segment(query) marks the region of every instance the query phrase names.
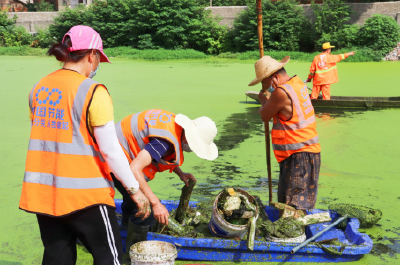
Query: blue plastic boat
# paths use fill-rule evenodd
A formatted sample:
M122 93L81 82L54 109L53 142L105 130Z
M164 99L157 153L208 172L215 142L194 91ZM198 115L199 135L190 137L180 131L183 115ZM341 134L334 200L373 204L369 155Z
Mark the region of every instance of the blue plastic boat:
M178 253L178 259L183 260L214 261L235 261L260 262L345 262L358 260L371 251L373 243L369 236L358 231L359 225L359 221L354 218L349 218L345 232L339 229L333 228L317 239L318 241L336 238L341 242L347 245L341 255L330 254L315 245L310 245L303 248L294 254L289 253L298 243L279 243L259 241L255 241L254 251L249 251L246 247L246 241L240 241L221 239L207 239L175 237L166 235L151 233L148 234L148 240L155 240L168 242L173 244L177 247ZM306 228L307 239L311 237L326 227L330 222L320 224L310 225ZM279 212L272 207L267 206L265 210L271 220L274 221L279 218ZM177 208L179 201L172 201L166 200L161 202L170 211ZM127 230L121 230L124 252L126 247L125 242L127 234ZM122 201L116 199L116 212L121 213L120 205ZM308 211L311 214L325 212L328 210L319 210ZM329 212L333 221L337 216L336 212ZM196 202L190 202L190 207L196 207ZM331 246L339 251L340 246Z

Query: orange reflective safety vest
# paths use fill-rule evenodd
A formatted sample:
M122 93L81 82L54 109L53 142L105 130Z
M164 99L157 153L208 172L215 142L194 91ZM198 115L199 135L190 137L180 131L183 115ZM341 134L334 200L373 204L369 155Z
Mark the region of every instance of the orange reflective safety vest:
M348 54L333 55L326 53L321 53L315 57L311 65L310 69L310 73L308 78L311 80L313 79L313 85L319 85L332 84L338 82L338 75L336 63L341 61L349 56Z
M160 160L159 163L152 162L151 164L144 168L143 172L147 181L154 179L156 173L168 170L172 171L175 167L181 166L184 160L183 152L181 145L182 127L175 123L175 114L164 110L156 109L145 111L128 116L115 125L118 138L128 160L130 164L133 160L145 146L151 140L148 138L162 138L173 144L175 151L172 155Z
M99 150L98 146L89 132L87 124L89 106L94 92L100 84L76 72L68 70L59 70L44 78L33 88L29 95L29 103L33 116L24 179L19 207L25 211L53 216L61 216L95 205L106 205L115 206L113 199L114 195L114 186L106 163Z
M301 81L299 77L295 76L285 84L279 87L283 89L289 95L292 100L293 112L292 118L287 121L280 119L277 114L273 118L273 125L271 133L272 144L275 156L279 163L291 155L299 152L320 153L321 148L320 148L318 135L316 129L316 122L314 113L314 109L311 103L306 85Z

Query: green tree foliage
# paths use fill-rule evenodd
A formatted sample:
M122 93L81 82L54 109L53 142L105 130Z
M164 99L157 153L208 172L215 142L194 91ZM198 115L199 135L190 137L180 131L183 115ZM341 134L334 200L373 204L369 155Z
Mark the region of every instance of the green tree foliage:
M3 27L12 26L16 24L17 17L18 19L17 15L14 15L13 18L8 18L7 12L3 11L0 11L0 27Z
M323 4L315 4L315 2L312 2L311 6L314 12L313 37L317 41L315 42L319 49L321 44L328 39L333 43L337 42L339 47L346 47L341 44L348 45L355 37L355 35L351 36L347 36L347 34L353 34L355 29L350 27L349 27L348 23L350 19L351 10L350 6L347 5L344 0L324 0Z
M309 33L310 29L308 20L304 15L304 11L302 7L298 6L296 1L292 0L279 0L274 2L268 1L263 1L263 39L265 50L276 50L297 51L309 41ZM234 50L242 52L247 51L258 50L257 20L256 15L257 9L255 4L250 6L247 10L242 12L234 22L234 28L230 35L233 40L232 43Z
M326 42L329 42L333 44L337 48L343 48L347 47L348 48L352 47L358 43L357 39L357 35L360 27L356 24L352 25L344 25L344 27L335 32L329 33L323 33L322 35L316 42L318 49L321 49L322 44Z
M244 6L248 5L248 0L212 0L212 6ZM203 0L200 2L204 5L202 6L209 6L210 4L210 0ZM255 2L254 0L253 2Z
M385 15L377 14L367 19L364 25L360 29L357 35L358 40L360 45L372 48L374 50L379 50L385 53L389 52L392 49L397 46L397 44L400 40L400 27L395 20L391 17Z
M46 30L39 29L36 34L33 38L33 43L32 41L31 47L40 48L49 48L52 44L56 42L56 38L55 40L50 34L49 29L44 29Z
M26 45L30 44L31 40L31 36L27 30L23 27L14 25L16 24L17 17L15 14L13 18L8 18L7 12L0 11L0 46L8 47L15 46L19 46Z
M102 36L105 47L128 46L140 49L155 49L159 48L170 49L193 49L209 53L218 53L221 48L223 37L226 32L226 27L219 26L217 21L211 16L210 11L205 10L197 2L190 0L110 0L106 1L95 1L95 3L86 9L82 7L75 9L68 9L55 19L55 24L50 26L50 32L56 39L61 40L63 35L73 26L78 25L85 25L90 26L96 30Z

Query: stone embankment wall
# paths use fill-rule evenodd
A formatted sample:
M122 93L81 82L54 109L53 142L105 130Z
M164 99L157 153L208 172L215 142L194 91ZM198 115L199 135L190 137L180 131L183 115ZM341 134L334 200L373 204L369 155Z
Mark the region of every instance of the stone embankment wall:
M8 15L10 18L16 15L18 16L17 23L17 25L20 25L25 27L28 31L33 32L37 32L37 30L42 29L49 27L49 25L54 23L54 19L58 14L58 12L9 12Z
M357 24L361 25L364 24L365 20L375 14L382 14L390 16L394 18L400 25L400 2L377 2L375 3L351 3L349 4L355 13L351 15L350 20L350 24ZM213 15L219 16L223 19L219 23L229 27L233 27L233 21L242 11L247 9L247 6L236 6L234 7L229 6L225 7L208 7L205 9L210 9ZM312 18L313 12L310 5L301 5L304 9L307 17Z
M233 22L234 20L240 13L248 8L247 6L217 6L215 7L208 7L204 8L207 10L211 10L211 13L215 16L217 16L221 18L219 24L224 25L226 25L231 28L233 27Z
M349 4L354 12L350 17L350 24L357 24L361 25L364 24L365 20L375 14L380 14L387 15L392 17L396 20L399 25L400 23L400 2L378 2L374 3L351 3ZM305 10L306 16L312 17L313 11L311 8L311 5L302 5Z
M400 2L379 2L375 3L355 3L349 4L355 13L351 15L350 24L363 24L367 18L371 17L374 14L384 14L393 17L400 25ZM28 29L31 32L35 32L39 29L43 29L52 24L55 16L57 16L57 12L9 12L9 18L16 14L18 15L17 25L21 25ZM240 13L248 8L247 6L228 6L224 7L208 7L205 9L210 9L213 15L218 16L222 18L219 23L222 25L226 25L229 27L233 27L233 21ZM306 16L312 18L312 12L311 5L300 5L304 8ZM91 2L90 0L86 2Z

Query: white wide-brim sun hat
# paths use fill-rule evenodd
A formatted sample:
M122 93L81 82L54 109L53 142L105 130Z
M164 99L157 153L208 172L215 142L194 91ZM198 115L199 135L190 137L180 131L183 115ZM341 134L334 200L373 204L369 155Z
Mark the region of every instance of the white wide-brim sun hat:
M282 68L289 62L290 58L289 56L286 56L279 62L276 60L269 56L264 56L256 62L255 65L256 78L250 82L251 83L247 86L253 86L259 83L264 79L269 77Z
M215 160L218 156L218 149L213 141L217 133L217 128L214 122L209 118L203 116L193 120L182 114L177 114L174 121L184 129L186 139L191 150L199 157L208 160Z

